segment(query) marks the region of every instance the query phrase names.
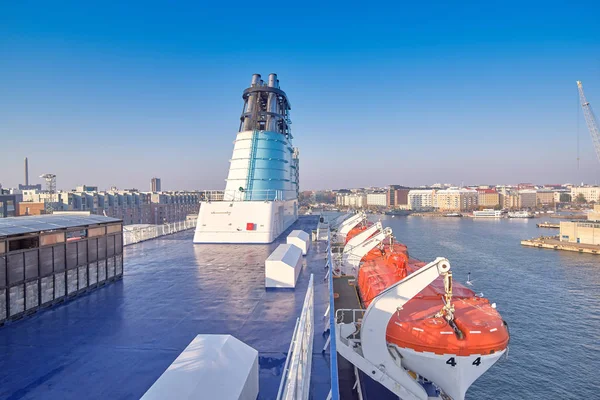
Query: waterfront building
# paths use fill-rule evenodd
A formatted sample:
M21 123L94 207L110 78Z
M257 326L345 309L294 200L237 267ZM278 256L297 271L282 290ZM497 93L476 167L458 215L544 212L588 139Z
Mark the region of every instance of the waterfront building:
M354 193L349 195L348 196L348 206L352 208L365 208L367 205L367 198L366 194L360 193Z
M519 197L518 193L511 191L507 191L503 194L501 194L501 203L503 208L506 209L515 209L519 208Z
M434 202L436 195L436 190L432 189L418 189L416 190L410 190L408 194L408 199L409 205L411 210L423 211L430 210L434 208Z
M555 203L555 193L551 190L541 189L536 191L536 204L539 205L551 205Z
M577 201L579 195L581 194L585 198L586 202L600 202L600 187L596 186L583 186L577 187L573 186L575 187L571 187L571 198L573 202Z
M408 193L410 192L410 188L398 185L390 185L388 189L387 196L387 206L394 209L409 209Z
M560 241L572 243L595 245L600 245L600 222L590 221L562 221L560 224Z
M478 198L478 205L487 208L492 208L500 206L500 194L496 190L487 188L477 188Z
M527 208L535 208L537 205L537 191L530 189L526 189L518 191L518 208L524 209Z
M388 205L388 197L389 197L387 193L368 193L366 196L366 204L369 206L387 207Z
M600 222L600 205L594 205L594 209L588 213L587 218L588 221L591 221Z
M560 221L560 233L559 235L560 241L572 243L595 245L600 245L600 205L595 205L593 210L588 215L587 220L581 221Z
M450 211L471 211L477 208L477 191L468 189L454 187L449 189L439 190L436 194L438 210L443 212Z
M567 203L572 201L570 190L557 190L553 191L554 201L554 203Z

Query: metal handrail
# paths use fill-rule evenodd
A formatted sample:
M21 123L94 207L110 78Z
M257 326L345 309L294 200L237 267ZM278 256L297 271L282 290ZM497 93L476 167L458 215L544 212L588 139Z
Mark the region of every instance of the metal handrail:
M141 227L133 227L123 226L123 245L125 246L166 235L186 230L196 228L197 218L191 218L184 221L180 221L161 225L156 225Z
M331 387L330 396L331 400L339 400L340 397L339 392L338 367L337 358L336 333L335 314L334 294L333 285L333 273L334 267L331 250L331 233L328 229L327 236L327 256L328 276L329 298L329 307L330 311L329 315L330 339L331 337L330 346L330 371Z
M209 202L226 201L274 201L295 198L296 194L296 190L285 190L267 189L265 190L208 190L200 192L200 200Z
M287 356L282 378L277 396L277 400L306 400L309 398L314 330L314 290L313 275L311 274L301 314L297 321L292 338L292 342Z

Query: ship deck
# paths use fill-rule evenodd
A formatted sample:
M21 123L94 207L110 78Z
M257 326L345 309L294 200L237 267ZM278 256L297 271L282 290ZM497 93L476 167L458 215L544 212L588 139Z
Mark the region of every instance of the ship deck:
M300 314L310 274L314 273L315 293L315 334L312 367L311 394L312 398L326 398L330 388L329 371L329 354L320 354L325 341L321 334L323 325L322 316L328 304L328 289L324 281L326 243L313 242L295 290L264 290L264 261L275 247L286 239L286 232L270 245L193 245L192 230L125 247L124 276L122 280L93 291L69 302L0 328L0 398L12 400L23 399L131 399L141 397L197 334L231 334L259 351L260 399L275 399L296 319ZM318 216L302 216L288 231L295 229L310 231L317 226Z
M356 286L355 278L348 276L340 276L333 279L333 285L334 293L338 295L334 299L335 309L360 309L362 308ZM356 379L353 365L338 353L338 379L341 399L359 399L357 392L353 389ZM398 400L398 397L394 395L384 387L367 376L359 369L358 374L360 379L362 399L366 400L370 399L385 400ZM350 314L345 314L340 322L347 323L353 322Z

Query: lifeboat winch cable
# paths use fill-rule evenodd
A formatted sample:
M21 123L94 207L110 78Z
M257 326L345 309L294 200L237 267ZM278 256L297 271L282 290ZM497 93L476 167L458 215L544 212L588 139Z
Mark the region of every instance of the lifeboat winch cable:
M436 317L444 317L452 329L459 340L464 339L464 334L459 328L456 324L454 318L455 307L452 303L452 271L448 271L442 274L444 281L444 285L445 293L442 299L444 304L442 308L436 315Z

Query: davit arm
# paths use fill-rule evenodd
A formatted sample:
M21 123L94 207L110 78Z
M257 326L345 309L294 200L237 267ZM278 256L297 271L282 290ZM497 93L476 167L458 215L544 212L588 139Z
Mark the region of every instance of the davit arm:
M396 390L388 388L401 395L403 399L427 399L427 395L423 388L407 373L405 369L398 366L391 356L386 341L386 331L390 320L394 313L401 308L411 299L440 276L446 276L450 270L450 262L445 258L439 257L432 262L380 293L370 304L364 316L360 332L363 357L380 370L371 372L371 377L377 380L381 377L381 383L388 387L383 381L386 375L392 378L396 384Z

